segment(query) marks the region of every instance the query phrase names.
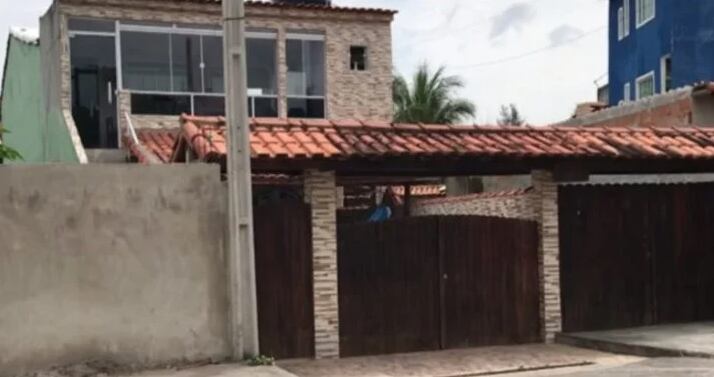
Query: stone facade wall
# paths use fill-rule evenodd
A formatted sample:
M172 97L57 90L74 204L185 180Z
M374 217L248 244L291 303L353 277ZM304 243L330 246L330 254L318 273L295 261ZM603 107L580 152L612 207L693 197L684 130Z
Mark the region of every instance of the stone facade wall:
M337 220L336 216L337 204L337 192L334 172L327 172L307 171L304 177L305 196L306 202L311 205L312 214L314 306L315 324L315 356L319 359L340 357L339 341L338 273L337 266Z
M560 284L560 253L558 199L558 186L553 180L552 173L544 171L536 171L531 175L534 187L533 204L540 219L539 224L540 241L539 250L539 276L541 296L540 304L541 310L541 326L543 338L549 343L554 342L556 334L562 331L561 293Z
M516 190L511 192L476 194L458 197L423 200L414 204L411 213L416 216L469 215L473 215L530 220L538 220L532 197L534 195L528 190Z
M326 98L327 108L326 117L331 119L350 118L391 121L393 112L392 91L392 63L391 30L392 15L380 13L323 11L247 6L246 11L248 28L275 30L278 35L278 97L279 117L287 116L287 70L285 46L285 37L288 32L320 32L325 34L326 58ZM64 107L69 108L71 95L70 81L69 42L67 35L67 18L72 17L84 17L140 21L221 25L221 6L217 4L142 0L61 0L60 5L61 25L59 38L63 46L60 62L62 70L62 94ZM349 66L349 52L352 45L368 47L368 67L366 71L352 71Z

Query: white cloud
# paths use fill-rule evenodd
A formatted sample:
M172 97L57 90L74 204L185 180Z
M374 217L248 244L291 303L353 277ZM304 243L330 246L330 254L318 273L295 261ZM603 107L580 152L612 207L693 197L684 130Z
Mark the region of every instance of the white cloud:
M500 13L494 16L490 34L490 38L493 39L499 38L509 31L513 30L520 34L525 26L536 17L536 11L534 7L527 3L516 3L507 8Z
M596 92L593 80L607 71L607 29L591 32L607 24L607 2L599 0L334 0L335 4L391 8L399 11L394 24L394 63L397 71L409 76L420 62L426 61L433 65L447 65L447 73L461 75L468 85L460 94L476 103L479 109L478 122L483 123L495 123L501 104L515 103L530 123L542 124L568 118L577 102L593 100ZM24 0L19 7L14 1L0 0L0 43L5 43L10 26L38 27L38 17L49 7L51 0ZM519 4L525 4L529 9L514 22L505 21L506 31L493 41L490 37L496 20ZM557 39L560 46L517 59L510 58L549 46ZM578 34L565 29L557 30L568 25L576 25L580 31L588 34L570 42ZM484 65L478 64L503 59L507 60L500 64ZM5 47L0 49L0 62L4 61Z

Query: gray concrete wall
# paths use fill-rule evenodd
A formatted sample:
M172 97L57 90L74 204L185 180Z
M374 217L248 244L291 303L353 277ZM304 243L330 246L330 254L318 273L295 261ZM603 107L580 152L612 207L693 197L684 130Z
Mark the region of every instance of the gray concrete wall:
M163 166L113 165L58 166L0 166L0 377L28 371L95 360L145 367L190 361L223 359L229 355L228 301L224 255L225 231L225 189L220 181L218 166L197 165Z

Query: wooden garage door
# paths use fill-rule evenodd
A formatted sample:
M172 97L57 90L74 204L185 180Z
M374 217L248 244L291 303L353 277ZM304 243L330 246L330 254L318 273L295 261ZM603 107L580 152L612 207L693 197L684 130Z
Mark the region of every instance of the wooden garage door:
M561 278L564 332L591 331L677 322L708 320L714 319L714 254L714 184L692 184L691 185L567 186L560 189Z
M282 359L291 358L308 358L314 356L314 337L311 214L309 206L299 202L284 202L280 203L258 206L254 210L254 222L259 335L261 354Z
M537 228L534 222L470 216L449 217L417 217L372 224L340 225L338 234L339 297L341 354L351 356L432 350L492 345L529 343L540 341L537 265Z

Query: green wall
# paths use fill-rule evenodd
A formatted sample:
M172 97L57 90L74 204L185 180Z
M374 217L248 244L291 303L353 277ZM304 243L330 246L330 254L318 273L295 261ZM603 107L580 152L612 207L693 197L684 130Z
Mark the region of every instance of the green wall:
M45 100L47 85L43 85L42 79L40 46L36 44L29 44L10 37L6 63L3 89L2 114L2 122L4 126L10 133L4 135L4 142L9 146L17 150L22 156L24 160L7 163L79 162L79 161L62 113L59 109L46 111Z

